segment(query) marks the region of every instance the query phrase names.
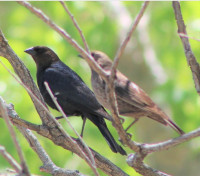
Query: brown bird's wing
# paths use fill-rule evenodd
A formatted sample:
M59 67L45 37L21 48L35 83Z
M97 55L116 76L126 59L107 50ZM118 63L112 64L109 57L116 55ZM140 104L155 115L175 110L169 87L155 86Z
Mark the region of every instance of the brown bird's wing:
M155 104L147 94L138 86L134 83L127 79L123 74L118 71L116 76L117 76L115 83L115 89L117 96L117 97L121 99L127 103L142 109L144 110L148 110L148 112L151 108L149 107L154 107L155 105Z

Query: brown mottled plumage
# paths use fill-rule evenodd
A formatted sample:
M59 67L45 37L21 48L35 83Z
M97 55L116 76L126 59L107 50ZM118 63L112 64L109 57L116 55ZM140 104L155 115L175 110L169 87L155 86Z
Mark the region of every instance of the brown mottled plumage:
M137 119L143 116L145 116L157 121L165 125L168 125L178 132L179 134L183 134L184 132L165 114L151 99L142 89L133 82L130 81L127 77L117 70L116 75L115 81L114 82L117 102L119 110L120 115L131 117ZM105 82L91 67L92 73L92 78L91 76L92 86L96 97L101 104L106 108L110 110L111 108L110 104L107 99L106 92L106 87ZM112 62L108 56L104 53L100 51L93 51L91 54L95 60L105 71L110 72L111 70Z

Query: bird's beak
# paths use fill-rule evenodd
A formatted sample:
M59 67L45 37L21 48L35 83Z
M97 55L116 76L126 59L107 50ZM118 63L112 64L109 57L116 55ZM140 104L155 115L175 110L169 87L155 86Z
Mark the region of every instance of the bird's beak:
M81 58L84 59L82 55L80 54L77 56Z
M33 48L34 47L32 47L27 49L23 52L29 53L28 54L32 55L36 54L36 53Z

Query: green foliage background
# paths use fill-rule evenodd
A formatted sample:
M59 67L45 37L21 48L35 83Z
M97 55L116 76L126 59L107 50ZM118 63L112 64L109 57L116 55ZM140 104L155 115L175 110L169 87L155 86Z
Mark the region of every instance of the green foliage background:
M134 41L131 56L124 54L120 62L119 69L131 79L143 88L152 98L156 102L167 112L186 133L199 127L200 122L199 113L200 102L199 97L195 90L190 69L188 67L181 42L177 34L177 28L171 2L151 2L146 12L148 14L149 24L146 31L150 37L150 44L153 48L159 61L167 76L167 81L162 84L158 84L151 72L150 67L145 61L143 57L143 48L138 37L138 30L134 33L131 40ZM90 70L86 62L77 57L79 53L61 37L35 16L26 9L15 2L0 2L0 26L9 43L13 49L29 69L35 81L36 66L33 60L26 54L23 51L31 46L42 45L48 46L54 50L64 62L80 75L87 85L91 88L90 79ZM67 2L68 7L75 17L79 24L84 34L91 49L99 50L103 51L113 58L120 44L119 35L125 36L127 31L122 34L116 19L112 14L112 9L107 7L107 2ZM153 154L145 160L151 166L173 175L178 175L182 176L191 175L195 176L199 174L200 151L199 153L200 143L198 138L166 151L159 152ZM0 64L0 95L5 99L7 103L13 103L17 112L21 118L35 123L40 124L41 122L27 93ZM91 122L87 121L84 139L88 145L113 162L127 173L131 175L137 175L134 170L127 166L125 157L112 153L105 141L97 129ZM133 127L129 132L134 134L132 139L141 142L157 142L177 136L169 127L164 127L156 122L144 118ZM42 145L56 164L61 167L65 167L69 169L76 169L85 174L94 175L89 167L80 159L74 154L54 145L53 143L46 139L37 135ZM80 37L71 20L64 10L59 2L30 2L35 6L42 9L48 16L63 28L78 42L82 44ZM200 38L200 2L181 2L181 6L184 20L187 27L188 35L196 38ZM39 167L43 164L32 150L21 134L16 130L21 145L29 167L32 173L42 175L49 175L39 171ZM17 154L4 121L0 119L1 134L0 137L0 144L6 147L7 151L19 161ZM142 2L121 2L121 5L128 11L133 20L140 9ZM77 117L73 117L69 120L79 132L81 130L82 120ZM200 43L194 40L190 40L193 51L196 57L200 57L199 47ZM10 166L0 154L0 170ZM109 128L117 141L118 136L116 132L108 121ZM74 136L71 130L67 125L64 120L60 121L69 133ZM1 61L5 63L7 67L13 71L6 59L1 57ZM133 120L129 118L126 118L125 127ZM55 116L60 114L52 110ZM128 153L132 152L125 147ZM104 175L100 170L101 175Z

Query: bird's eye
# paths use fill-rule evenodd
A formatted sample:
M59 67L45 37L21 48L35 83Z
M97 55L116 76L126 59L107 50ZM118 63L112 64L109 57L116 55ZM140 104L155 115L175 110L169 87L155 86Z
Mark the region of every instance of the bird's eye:
M42 53L43 51L43 49L41 48L35 48L35 51L38 53Z
M36 52L40 52L41 49L39 48L35 48L35 50Z
M96 55L93 53L91 53L92 57L94 57Z

